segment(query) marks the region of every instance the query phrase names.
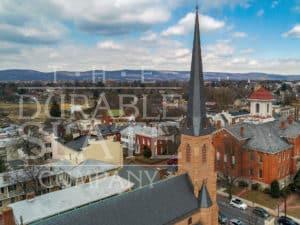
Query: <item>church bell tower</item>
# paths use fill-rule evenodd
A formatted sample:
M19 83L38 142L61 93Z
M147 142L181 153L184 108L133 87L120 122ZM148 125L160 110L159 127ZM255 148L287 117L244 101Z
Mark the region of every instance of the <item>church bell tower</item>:
M178 153L178 173L180 174L187 173L189 176L193 185L195 197L198 199L199 211L197 212L200 224L209 225L218 225L218 209L216 201L216 197L217 193L216 188L216 181L217 177L215 169L215 150L212 144L212 135L214 131L214 127L211 125L206 116L204 85L204 81L201 51L198 9L197 6L196 13L193 48L191 70L189 85L189 93L187 117L185 123L182 128L181 143Z

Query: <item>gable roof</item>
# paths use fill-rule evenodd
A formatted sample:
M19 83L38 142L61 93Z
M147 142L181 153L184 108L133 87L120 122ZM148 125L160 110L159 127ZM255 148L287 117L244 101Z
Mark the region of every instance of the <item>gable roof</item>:
M86 135L82 136L81 136L71 141L64 144L66 146L69 148L70 148L76 151L82 151L82 149L88 145L88 141L89 137Z
M187 174L184 174L179 176L173 177L143 188L101 201L55 216L51 218L34 223L31 225L101 225L105 224L114 225L149 225L149 221L151 221L151 225L159 225L172 223L178 219L191 213L198 209L198 201L194 195L192 184Z
M272 100L273 98L272 93L268 91L268 90L263 87L260 88L253 92L252 93L249 97L248 99L253 100Z

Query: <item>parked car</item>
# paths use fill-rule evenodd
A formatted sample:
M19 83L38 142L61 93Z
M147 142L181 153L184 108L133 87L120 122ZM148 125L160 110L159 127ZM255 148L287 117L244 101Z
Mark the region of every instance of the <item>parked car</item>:
M244 210L248 209L247 208L247 204L245 203L241 200L236 198L232 198L230 202L230 205L237 208Z
M243 222L237 219L231 219L229 223L231 225L245 225Z
M172 158L168 160L167 163L169 165L177 165L178 163L178 159L176 158Z
M298 225L300 224L296 222L290 218L289 217L281 216L278 220L278 224L281 225Z
M270 214L264 209L260 207L256 207L253 209L253 213L258 216L264 219L268 219L266 218L270 217Z
M226 223L227 225L228 219L225 215L220 212L219 211L218 220L219 224L225 225Z

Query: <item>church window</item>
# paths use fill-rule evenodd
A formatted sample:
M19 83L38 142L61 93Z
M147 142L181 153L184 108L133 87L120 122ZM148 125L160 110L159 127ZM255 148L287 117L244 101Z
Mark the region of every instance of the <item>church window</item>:
M192 224L192 218L191 216L188 220L188 225Z
M217 155L216 156L218 162L220 159L220 153L221 152L217 151Z
M186 162L190 162L191 160L191 149L190 145L187 145L186 150Z
M224 157L224 162L227 163L227 154L225 154Z
M206 163L207 159L207 149L206 145L203 145L202 150L202 162L205 163Z
M258 102L256 105L256 113L259 113L260 111L260 106Z
M263 177L263 173L262 169L259 169L259 178L262 178Z

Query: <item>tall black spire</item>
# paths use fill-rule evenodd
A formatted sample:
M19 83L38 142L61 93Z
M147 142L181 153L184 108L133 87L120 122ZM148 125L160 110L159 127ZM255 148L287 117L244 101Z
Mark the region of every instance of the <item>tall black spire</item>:
M208 123L206 115L205 101L204 86L203 69L201 52L200 35L199 21L198 10L198 4L196 7L196 17L195 22L194 37L192 57L191 71L189 85L189 91L188 108L185 131L186 134L194 136L198 136L212 132Z

